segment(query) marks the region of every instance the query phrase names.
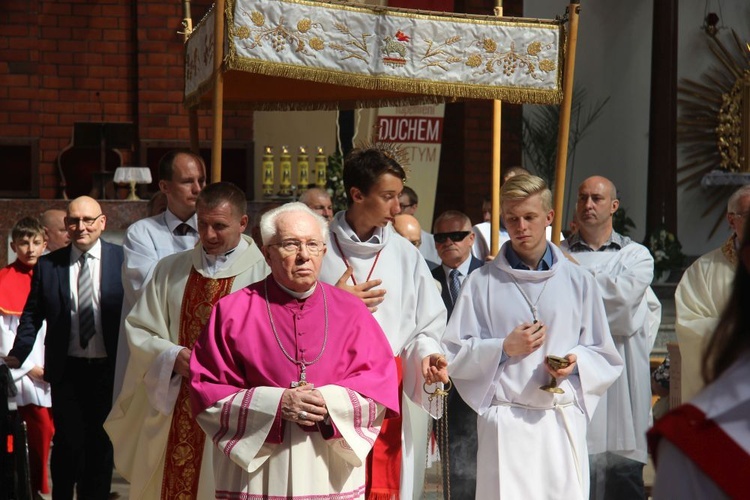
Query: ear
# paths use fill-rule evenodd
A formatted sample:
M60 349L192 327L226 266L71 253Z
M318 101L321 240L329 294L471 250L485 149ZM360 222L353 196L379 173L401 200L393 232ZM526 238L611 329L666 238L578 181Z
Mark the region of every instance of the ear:
M240 220L240 224L241 232L243 232L244 233L246 229L248 224L249 218L247 215L243 215Z
M166 180L159 180L158 184L160 191L166 194L168 193L168 184Z
M546 218L546 226L550 226L554 218L554 210L551 210L547 213Z
M356 203L358 202L362 202L364 200L365 196L361 191L360 189L356 187L352 187L350 190L351 199Z
M261 251L265 259L265 260L269 267L271 266L270 253L270 248L265 245L261 246Z
M106 227L106 224L107 220L106 215L102 215L101 218L101 227L102 231L104 231Z
M11 241L10 245L13 252L17 254L16 245L15 241Z
M614 213L618 210L619 206L619 201L620 200L616 199L612 201L612 210L610 214L610 215L614 215Z

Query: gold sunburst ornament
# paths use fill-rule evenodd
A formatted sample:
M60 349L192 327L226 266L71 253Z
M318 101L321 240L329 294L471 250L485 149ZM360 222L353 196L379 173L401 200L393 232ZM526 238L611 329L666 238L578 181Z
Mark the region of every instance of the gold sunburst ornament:
M716 30L706 30L712 54L718 64L705 72L700 81L683 79L678 86L680 114L677 124L678 140L683 148L685 163L678 168L678 185L690 190L699 187L706 174L718 169L729 174L750 173L750 44L741 40L735 31L731 30L731 37L726 42L720 39ZM719 186L707 193L708 206L702 215L706 216L723 204L737 185L728 184ZM711 237L724 220L724 213L722 209L711 231Z

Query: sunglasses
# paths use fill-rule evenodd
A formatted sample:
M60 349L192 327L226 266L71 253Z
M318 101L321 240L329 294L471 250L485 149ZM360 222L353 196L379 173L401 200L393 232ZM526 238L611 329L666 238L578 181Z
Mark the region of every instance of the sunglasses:
M462 241L472 232L470 231L457 231L453 232L435 233L434 238L435 243L445 243L449 239L454 243Z

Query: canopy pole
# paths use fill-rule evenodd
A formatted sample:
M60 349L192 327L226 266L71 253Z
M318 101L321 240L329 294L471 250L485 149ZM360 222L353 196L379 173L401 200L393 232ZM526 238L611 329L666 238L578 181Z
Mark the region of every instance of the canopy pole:
M214 76L213 101L212 106L213 110L213 130L211 164L211 182L213 183L221 181L222 139L223 127L223 75L222 68L223 62L225 11L225 0L216 0L215 7L214 67L213 66Z
M565 188L565 181L568 151L570 121L573 91L575 60L577 41L578 24L580 11L580 0L572 0L568 8L569 26L563 81L563 99L561 104L558 135L554 195L554 207L555 215L552 226L552 242L559 246L562 227Z
M498 253L499 247L500 213L500 189L501 167L501 122L502 102L499 100L493 100L492 142L492 164L491 197L491 225L490 254L493 258ZM503 11L502 0L496 0L496 6L494 11L495 17L502 17Z
M189 130L190 144L190 150L199 155L199 136L198 123L197 106L188 107ZM192 21L190 0L183 0L183 19L182 23L184 28L183 35L183 41L186 43L193 30L193 25Z

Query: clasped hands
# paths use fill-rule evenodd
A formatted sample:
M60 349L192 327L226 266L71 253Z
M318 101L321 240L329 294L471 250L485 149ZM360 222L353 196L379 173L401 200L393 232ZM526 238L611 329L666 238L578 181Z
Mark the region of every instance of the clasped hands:
M281 403L281 418L285 420L305 426L313 426L324 421L328 415L328 411L322 394L310 384L308 384L285 390L282 396Z
M545 342L547 329L546 325L540 322L523 323L514 328L511 332L505 339L503 345L503 349L506 354L511 357L516 356L523 356L534 352L540 348ZM563 378L572 374L576 367L577 357L575 354L568 354L564 357L571 362L567 367L556 370L549 366L545 358L544 366L548 373L556 378Z

